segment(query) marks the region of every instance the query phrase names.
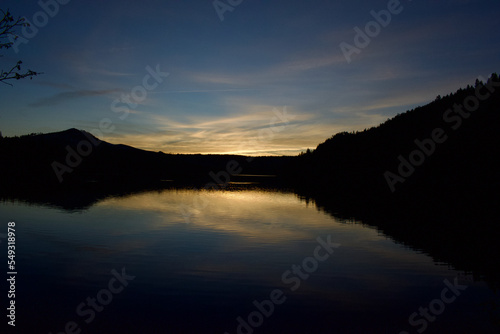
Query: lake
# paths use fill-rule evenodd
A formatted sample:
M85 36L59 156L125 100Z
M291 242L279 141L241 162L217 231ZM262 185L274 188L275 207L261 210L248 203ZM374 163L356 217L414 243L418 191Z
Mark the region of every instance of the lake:
M53 206L10 201L0 202L1 250L7 257L7 223L14 220L16 233L16 333L307 333L498 333L500 298L485 282L474 280L471 274L457 271L445 263L436 263L429 256L398 243L373 228L354 221L342 221L317 208L313 202L303 200L291 192L260 189L213 191L189 189L166 189L105 198L86 208L68 210Z

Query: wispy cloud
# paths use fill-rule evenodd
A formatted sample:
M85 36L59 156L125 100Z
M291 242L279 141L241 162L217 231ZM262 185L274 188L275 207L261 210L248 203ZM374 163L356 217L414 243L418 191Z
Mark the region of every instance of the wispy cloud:
M335 124L331 121L320 120L320 116L302 112L293 108L276 107L269 105L252 105L235 99L227 103L238 104L239 108L233 115L194 117L180 121L169 116L154 114L149 114L149 120L152 125L149 131L143 129L140 133L132 133L128 131L120 134L112 134L105 139L115 143L122 143L148 150L176 153L233 154L258 155L295 155L308 148L312 148L333 134L339 131L351 130L348 124Z
M40 107L54 106L70 100L86 97L98 96L111 94L117 92L117 90L77 90L73 91L69 91L58 93L49 97L42 98L35 102L28 105L35 108Z
M255 89L199 89L197 90L181 90L163 91L162 93L168 94L179 93L179 94L184 93L210 93L229 92L238 92L251 91Z
M42 86L50 87L55 88L62 90L76 90L76 88L72 85L66 83L62 83L46 81L36 81L35 84Z
M256 71L252 69L239 70L229 69L193 72L188 70L184 72L184 76L195 83L208 84L217 84L221 86L251 87L278 82L289 83L293 80L296 84L302 81L306 72L318 69L322 69L345 63L345 58L340 54L331 54L321 50L318 50L306 55L294 55L292 60L288 60L269 65Z

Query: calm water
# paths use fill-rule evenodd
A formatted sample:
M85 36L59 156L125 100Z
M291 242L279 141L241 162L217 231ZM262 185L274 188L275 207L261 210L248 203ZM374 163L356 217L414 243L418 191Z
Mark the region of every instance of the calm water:
M470 276L454 270L445 264L436 264L427 256L396 243L375 230L356 223L339 221L291 193L257 190L225 191L165 190L103 200L87 210L69 212L55 208L18 203L0 203L1 233L6 233L8 221L15 221L17 234L16 333L125 333L401 333L498 333L494 326L499 300L484 282L474 282ZM6 258L6 239L2 238L1 249ZM460 285L453 291L448 285ZM417 312L410 324L409 316ZM330 241L334 246L323 246Z

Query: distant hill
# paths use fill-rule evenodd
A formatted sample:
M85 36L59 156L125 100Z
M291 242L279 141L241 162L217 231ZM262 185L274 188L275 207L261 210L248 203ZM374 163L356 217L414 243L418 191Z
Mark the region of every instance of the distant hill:
M34 134L17 137L0 138L0 187L4 189L51 189L70 188L90 183L141 186L165 180L171 180L203 186L207 183L225 183L229 174L250 173L262 174L277 173L277 168L285 162L276 158L250 158L233 155L186 155L147 151L124 145L117 145L102 141L86 131L71 129L63 131L45 134Z

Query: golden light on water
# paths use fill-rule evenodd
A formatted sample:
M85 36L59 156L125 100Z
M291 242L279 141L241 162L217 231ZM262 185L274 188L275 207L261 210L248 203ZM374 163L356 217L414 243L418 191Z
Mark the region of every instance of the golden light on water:
M262 242L272 242L302 240L308 237L311 229L331 228L332 218L301 201L294 194L262 191L226 191L164 190L164 191L144 193L120 198L110 198L98 204L99 207L118 208L126 210L154 212L157 217L152 224L157 230L178 224L184 224L185 228L195 227L199 229L213 230L225 233L237 234L247 238L253 238Z

